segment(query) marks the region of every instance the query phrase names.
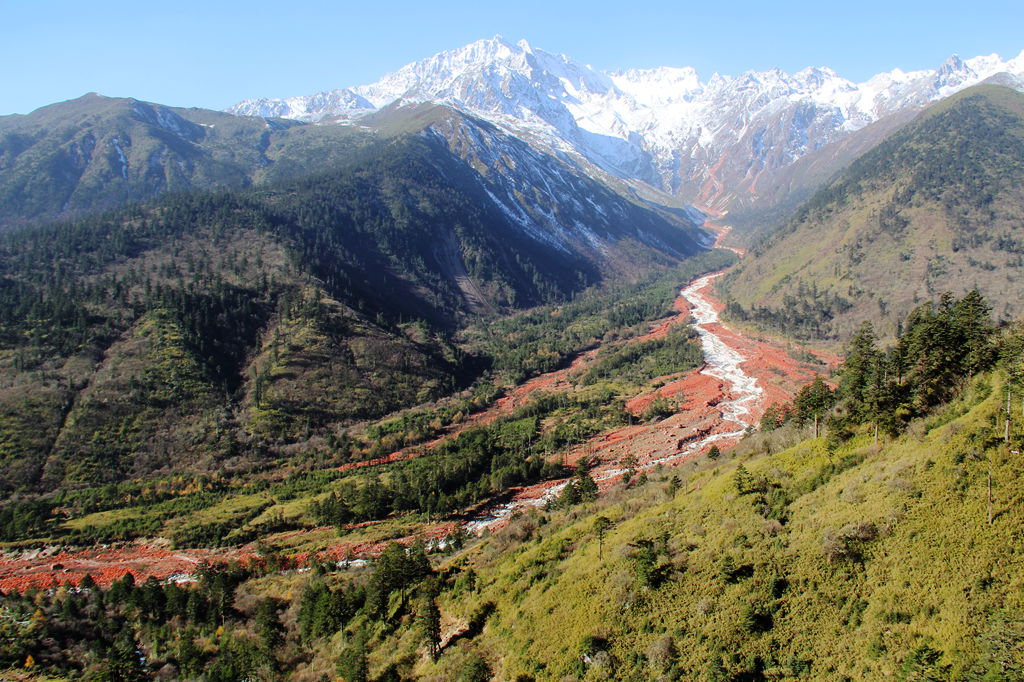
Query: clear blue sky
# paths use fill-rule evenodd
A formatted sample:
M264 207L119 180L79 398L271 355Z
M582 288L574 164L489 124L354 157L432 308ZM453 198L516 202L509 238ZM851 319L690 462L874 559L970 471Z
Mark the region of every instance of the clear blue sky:
M776 66L791 72L810 65L827 65L854 81L897 67L907 70L936 67L952 52L965 57L996 52L1009 59L1024 49L1024 0L976 0L972 2L893 0L723 2L719 0L643 0L609 3L568 0L520 0L510 3L481 0L387 2L222 0L155 2L144 0L0 0L1 114L20 113L93 91L112 96L126 96L173 105L223 108L248 97L297 95L371 82L408 62L496 34L570 56L604 70L660 65L694 66L705 80L715 71L728 74Z

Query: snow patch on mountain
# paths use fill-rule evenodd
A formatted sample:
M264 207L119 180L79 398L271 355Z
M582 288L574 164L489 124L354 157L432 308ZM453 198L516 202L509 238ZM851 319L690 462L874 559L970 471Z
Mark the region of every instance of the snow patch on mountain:
M514 44L496 36L407 65L372 84L292 98L247 100L228 110L237 114L316 121L328 117L350 120L397 101L442 103L492 121L514 134L527 134L556 150L577 154L610 173L623 178L640 180L670 191L715 184L720 158L735 159L733 172L752 179L762 169L788 164L806 153L906 107L919 107L1002 73L1011 74L1011 83L1024 81L1024 53L1006 62L996 54L964 60L954 55L936 69L907 72L898 69L877 75L863 83L855 83L824 67L810 67L791 75L778 69L730 76L715 73L705 82L694 69L667 67L604 73L563 55L544 51L523 40Z
M329 116L357 118L361 115L375 110L377 106L349 89L339 89L306 96L300 96L281 99L263 98L243 101L227 110L234 115L285 118L306 121L317 121Z

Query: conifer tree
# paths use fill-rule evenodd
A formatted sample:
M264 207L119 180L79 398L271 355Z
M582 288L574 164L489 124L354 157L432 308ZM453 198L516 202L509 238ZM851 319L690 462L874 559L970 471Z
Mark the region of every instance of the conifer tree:
M437 603L437 595L438 589L436 583L431 580L424 586L422 598L418 613L418 618L431 658L436 661L440 655L441 630L440 621L440 613Z
M365 633L360 629L353 635L348 646L344 648L339 657L337 665L337 672L347 682L367 682L369 675L367 650Z
M876 338L873 326L869 321L865 321L849 343L847 353L840 380L840 390L843 396L851 401L851 409L856 419L861 420L869 402L867 398L878 352L876 346Z

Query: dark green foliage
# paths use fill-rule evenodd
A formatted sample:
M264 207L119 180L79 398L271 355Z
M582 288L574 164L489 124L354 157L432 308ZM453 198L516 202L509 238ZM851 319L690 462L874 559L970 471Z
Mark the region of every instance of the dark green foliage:
M820 376L815 376L812 383L801 388L794 399L792 413L788 416L799 424L823 419L835 403L836 399L834 390L826 384Z
M737 494L744 495L752 491L753 480L752 476L746 467L742 464L739 464L733 476L733 481Z
M88 680L98 682L142 682L149 679L139 655L137 644L126 634L121 636L107 652L105 660L100 669L89 674Z
M582 459L577 466L573 478L565 484L555 503L556 506L565 507L571 507L575 505L592 501L598 497L598 486L589 473L589 463Z
M366 682L369 678L366 638L362 630L358 630L350 642L342 651L338 659L337 672L344 680L351 682Z
M912 388L913 404L920 408L931 406L948 399L964 378L991 365L995 358L994 348L990 342L993 325L989 317L990 307L977 291L972 291L960 300L954 300L950 294L944 294L938 304L926 304L914 310L907 322L906 331L899 344L899 358L908 369L906 379Z
M652 588L657 588L669 575L671 567L667 560L667 537L658 541L647 539L641 539L630 545L631 551L629 557L636 578L642 585Z
M916 308L907 320L905 331L896 346L886 353L879 350L870 323L865 323L851 341L840 377L839 394L846 400L851 418L858 422L875 421L888 431L898 428L901 421L951 398L962 382L975 373L992 366L998 355L991 338L994 327L989 318L989 307L978 292L973 291L958 301L945 293L937 305L930 302Z
M46 536L52 527L53 504L39 500L28 500L19 502L12 502L0 508L0 540L8 541L34 537Z
M950 678L952 666L941 664L942 652L937 651L926 645L922 645L913 651L904 661L897 676L897 680L904 681L941 682Z
M417 618L430 655L435 662L440 655L441 630L440 611L437 604L438 586L432 582L428 582L422 589L421 601L417 613Z
M255 621L258 636L263 650L272 656L277 647L284 643L284 631L278 616L278 604L276 600L269 598L260 601L257 611Z
M501 393L497 387L486 381L480 381L472 387L470 396L433 409L405 411L396 418L374 424L369 427L366 434L370 440L393 450L425 441L439 434L443 429L459 418L482 409L491 404Z
M1024 326L1019 321L1007 330L1006 334L1000 339L997 345L999 357L999 365L1007 374L1009 380L1015 389L1019 390L1024 387Z
M704 360L700 344L694 341L696 334L690 327L679 326L670 330L667 336L639 343L633 343L601 351L597 360L581 380L584 385L592 384L603 379L613 378L618 381L641 385L655 378L689 370L701 365Z
M638 325L673 313L672 305L682 284L705 273L723 268L735 262L736 257L731 251L717 249L687 260L675 268L641 278L637 283L586 292L567 304L542 308L489 323L486 330L478 330L486 354L493 358L493 368L516 384L530 377L562 367L573 355L593 346L601 339L624 333ZM677 343L677 351L690 358L689 350ZM628 349L623 349L625 361L630 361ZM666 349L666 356L676 352Z
M299 599L298 622L303 639L311 640L329 636L338 631L349 621L363 603L365 596L361 589L340 587L334 591L321 581L313 581L305 589Z
M851 309L854 305L845 298L826 290L819 290L813 280L810 288L805 288L801 279L798 288L794 294L788 294L783 298L782 305L776 308L769 306L753 306L745 308L734 300L727 301L725 313L727 317L738 320L752 322L766 329L770 329L798 338L836 338L831 329L831 321Z
M999 610L989 615L982 630L981 641L981 656L971 665L970 673L981 680L1019 679L1024 678L1024 663L1018 655L1024 645L1024 621L1017 610Z
M370 617L383 620L388 617L389 597L396 591L400 593L401 607L405 606L406 600L413 587L433 573L422 544L416 544L408 548L396 542L391 542L377 559L374 570L366 589L366 611Z
M990 306L976 290L957 300L947 293L936 303L928 302L913 310L897 343L886 351L879 349L872 323L864 322L848 343L845 361L839 373L839 388L834 392L820 376L799 391L791 405L771 405L762 417L761 428L769 432L788 421L801 425L811 421L827 423L829 447L849 436L850 425L872 423L883 433L894 435L912 418L953 397L969 377L993 366L1001 354L1005 361L1016 356L1011 335L999 347L993 339L995 328L989 317ZM839 400L842 406L835 415L829 414Z

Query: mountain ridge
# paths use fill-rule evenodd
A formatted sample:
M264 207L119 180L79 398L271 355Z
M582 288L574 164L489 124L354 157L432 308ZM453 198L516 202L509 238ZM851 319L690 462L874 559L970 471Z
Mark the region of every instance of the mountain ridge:
M948 290L960 295L975 287L992 301L998 318L1010 319L1020 315L1017 269L1021 266L1021 246L1016 231L1024 211L1020 159L1024 152L1024 94L999 85L978 85L935 104L858 159L815 194L778 230L764 237L723 281L733 319L747 319L788 333L835 340L849 338L863 319L872 321L883 336L898 335L901 321L914 305Z
M1024 78L1024 52L1009 61L993 54L964 60L954 55L936 69L906 72L896 68L857 85L826 67L809 67L791 75L776 69L733 76L715 74L703 83L694 69L669 67L600 72L563 55L547 52L522 41L511 43L498 36L413 62L371 84L303 97L243 101L227 111L242 115L277 115L302 120L351 122L368 113L365 103L378 107L397 101L446 103L492 121L511 130L539 135L554 149L578 154L619 178L641 181L705 206L728 207L716 186L728 187L734 203L743 192L755 193L760 176L788 165L806 153L900 110L924 105L1004 72L1012 84ZM340 109L322 105L328 100L346 103Z

